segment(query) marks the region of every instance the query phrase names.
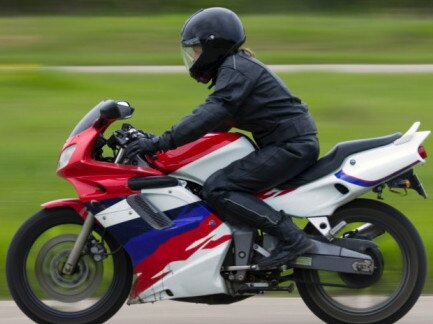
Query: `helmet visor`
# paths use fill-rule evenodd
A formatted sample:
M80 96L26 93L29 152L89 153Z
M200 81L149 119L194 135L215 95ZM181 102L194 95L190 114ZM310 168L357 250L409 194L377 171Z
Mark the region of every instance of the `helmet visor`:
M185 47L186 46L181 46L181 52L184 64L187 70L189 71L192 66L197 60L200 56L202 52L202 49L200 45L193 45L195 46L191 46Z

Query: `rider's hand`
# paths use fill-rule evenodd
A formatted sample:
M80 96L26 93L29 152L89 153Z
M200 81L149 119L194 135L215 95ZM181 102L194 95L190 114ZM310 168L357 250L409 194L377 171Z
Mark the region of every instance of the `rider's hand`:
M128 145L125 149L125 157L129 159L135 158L134 157L138 154L142 155L143 154L150 154L155 152L158 151L157 142L157 136L156 136L152 138L140 138L135 140L129 144Z
M141 134L138 136L144 138L148 139L151 139L156 137L158 136L152 133L145 132L141 130L137 131Z

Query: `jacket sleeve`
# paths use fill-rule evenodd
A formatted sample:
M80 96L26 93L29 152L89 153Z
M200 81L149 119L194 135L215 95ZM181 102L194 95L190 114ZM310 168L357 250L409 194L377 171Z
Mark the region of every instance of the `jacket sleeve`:
M254 83L238 71L230 68L221 68L218 74L215 86L215 91L207 97L205 103L200 105L189 115L185 117L177 124L160 136L157 145L158 149L164 151L176 148L191 142L210 132L230 129L231 122L235 117L238 108L251 91Z

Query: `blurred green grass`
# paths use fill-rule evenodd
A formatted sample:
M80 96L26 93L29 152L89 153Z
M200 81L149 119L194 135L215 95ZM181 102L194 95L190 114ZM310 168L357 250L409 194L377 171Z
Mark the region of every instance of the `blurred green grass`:
M247 45L256 51L264 62L269 64L310 63L433 63L433 20L428 16L354 14L344 15L322 15L295 14L291 15L241 15L247 35ZM182 64L179 53L180 39L180 29L189 15L155 15L153 16L105 17L80 17L48 16L0 18L0 64L85 65L115 65Z
M4 272L6 250L15 231L24 220L38 210L41 203L54 199L77 196L69 183L57 177L55 173L59 151L74 126L87 111L101 100L110 98L127 100L137 109L134 118L128 121L138 128L159 134L192 110L196 105L201 103L209 92L205 86L196 83L186 74L97 74L56 72L35 69L0 71L0 153L0 234L0 297L7 297ZM423 129L433 129L433 120L430 106L433 101L433 74L391 74L285 73L280 75L294 93L308 103L318 125L322 156L339 141L385 135L399 131L406 131L414 121L421 120ZM385 193L385 201L399 209L411 219L419 230L425 242L430 265L433 260L433 200L424 200L413 191L406 197L399 197L391 193ZM428 192L433 195L433 169L430 163L416 169ZM430 268L425 292L433 293L433 269ZM427 152L433 152L432 137L425 144Z

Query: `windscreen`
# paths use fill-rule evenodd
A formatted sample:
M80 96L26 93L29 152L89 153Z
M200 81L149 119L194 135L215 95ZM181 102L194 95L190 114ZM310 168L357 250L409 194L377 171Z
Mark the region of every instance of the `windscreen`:
M89 111L80 121L75 127L69 137L70 138L82 132L92 126L95 121L99 118L100 114L100 109L103 102L101 102L96 106Z

